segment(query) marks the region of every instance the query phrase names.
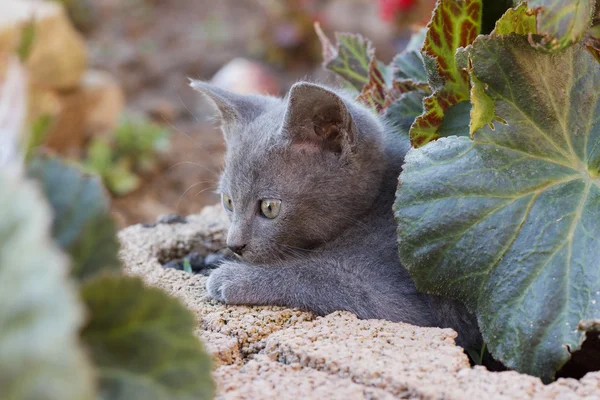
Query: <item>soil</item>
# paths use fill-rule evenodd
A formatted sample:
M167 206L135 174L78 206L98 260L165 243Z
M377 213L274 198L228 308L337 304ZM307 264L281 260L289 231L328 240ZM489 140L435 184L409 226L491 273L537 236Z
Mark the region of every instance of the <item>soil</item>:
M113 211L120 226L124 227L132 224L153 222L158 216L173 213L180 215L186 215L199 212L204 205L217 203L219 199L215 191L218 180L218 174L222 165L222 155L225 149L221 134L218 130L206 125L174 122L174 126L178 128L172 128L171 151L161 158L161 168L154 173L142 177L143 181L141 188L126 196L113 198Z
M84 0L91 14L84 25L91 67L110 71L125 90L128 112L155 116L157 122L166 124L172 133L172 150L162 158L161 167L155 173L143 177L143 185L136 191L122 198L115 198L113 208L120 226L152 222L159 214L178 213L183 215L198 212L204 205L216 203L219 199L213 192L221 166L224 147L220 132L208 125L199 123L201 111L197 104L198 97L188 86L188 78L208 80L227 62L237 57L254 58L258 56L279 86L282 94L298 79L312 79L322 82L333 82L333 77L320 66L320 46L312 29L312 16L319 18L329 32L336 30L361 32L373 39L380 59L389 60L398 49L394 47L389 27L380 22L374 2L337 0L301 2L316 7L316 11L303 21L303 39L293 47L273 46L273 36L289 42L289 33L275 10L290 1L275 2L268 0ZM278 60L278 66L266 66L268 58Z
M259 0L195 0L98 0L92 4L93 21L86 34L92 67L110 71L118 79L126 93L128 112L155 115L157 122L166 124L172 134L172 150L161 158L161 166L155 173L143 176L143 184L138 190L124 197L114 199L113 205L114 213L121 227L137 223L152 222L158 215L172 213L184 215L197 212L205 205L217 202L218 198L214 193L222 161L224 145L220 132L208 125L200 123L195 94L188 86L188 77L207 80L225 63L236 57L248 55L253 44L248 38L259 38L261 29L268 20ZM287 66L285 72L272 69L283 90L298 77L311 75L309 69L318 69L317 65Z

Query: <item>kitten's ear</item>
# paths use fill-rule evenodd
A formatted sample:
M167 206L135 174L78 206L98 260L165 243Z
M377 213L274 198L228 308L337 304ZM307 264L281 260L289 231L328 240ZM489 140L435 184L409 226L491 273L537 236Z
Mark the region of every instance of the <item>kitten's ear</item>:
M212 106L215 112L213 115L220 124L226 139L230 136L236 125L241 125L249 123L266 110L269 103L274 100L266 96L254 95L242 95L225 90L206 82L195 80L190 80L190 86L203 95L204 99Z
M318 85L304 82L294 84L289 92L287 109L283 125L283 134L291 138L292 146L314 151L323 150L345 153L351 150L356 141L356 129L349 111L343 100L335 93Z

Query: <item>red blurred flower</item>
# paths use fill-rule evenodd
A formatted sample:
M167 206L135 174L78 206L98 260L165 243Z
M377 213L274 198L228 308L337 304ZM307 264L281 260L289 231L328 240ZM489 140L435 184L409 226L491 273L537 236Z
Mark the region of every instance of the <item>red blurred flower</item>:
M391 21L395 19L398 13L406 11L412 7L416 2L416 0L379 0L379 9L381 18L386 21Z

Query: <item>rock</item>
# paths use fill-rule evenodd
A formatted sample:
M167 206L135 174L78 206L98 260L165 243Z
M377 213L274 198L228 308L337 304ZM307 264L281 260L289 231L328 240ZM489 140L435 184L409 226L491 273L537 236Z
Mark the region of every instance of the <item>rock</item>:
M278 95L281 89L276 76L260 63L241 58L236 58L225 65L214 75L211 81L215 85L227 90L242 94L257 94Z
M19 46L23 32L23 28L29 21L34 21L35 31L34 39L26 65L32 84L48 89L59 90L71 90L77 87L87 66L87 55L84 40L73 27L60 3L38 0L3 0L0 4L0 52L11 53Z
M47 136L46 146L61 154L72 156L79 156L85 142L94 136L109 136L114 132L120 121L125 105L124 95L119 85L109 73L95 70L88 70L83 76L76 89L67 93L49 92L55 95L60 103L60 110L56 116L56 120Z
M391 394L381 389L364 386L354 382L349 378L337 377L317 370L301 368L298 364L287 365L276 361L271 360L264 356L259 355L242 366L227 366L216 369L214 376L219 390L216 399L335 399L343 400L374 399L384 400L397 398Z
M561 379L547 386L537 378L513 372L491 372L482 367L471 368L463 350L455 345L456 333L450 329L426 328L380 320L359 320L349 312L337 312L318 318L309 313L282 307L227 306L205 298L205 277L161 267L161 262L178 258L195 250L204 257L223 248L228 221L221 206L206 207L201 214L189 216L187 224L159 225L148 229L136 224L118 233L122 245L121 256L128 274L138 275L149 284L156 285L182 301L197 316L197 336L205 342L215 361L214 375L218 386L217 399L381 399L404 398L439 399L598 399L600 392L600 372L587 373L581 380Z
M84 129L88 137L93 136L111 134L118 127L125 105L125 96L119 82L108 72L96 70L87 70L82 78L78 90L84 103L85 122Z
M156 220L156 224L176 224L183 223L183 224L187 223L186 218L179 215L171 213L172 214L168 214L160 215Z

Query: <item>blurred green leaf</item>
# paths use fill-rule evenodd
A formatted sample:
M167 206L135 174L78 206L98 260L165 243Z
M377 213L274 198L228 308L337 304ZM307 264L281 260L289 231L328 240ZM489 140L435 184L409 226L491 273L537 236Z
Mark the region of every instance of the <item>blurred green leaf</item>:
M188 258L184 258L183 261L183 270L188 273L192 273L192 268L190 262Z
M68 164L60 159L48 156L40 156L32 159L28 167L28 175L39 182L54 211L54 216L52 232L57 242L72 258L72 274L78 279L83 280L102 271L118 272L120 268L120 263L117 257L118 245L116 238L116 226L110 215L109 201L98 178L84 173L76 164Z
M19 177L9 176L0 170L0 399L56 400L75 400L92 399L94 386L90 367L78 340L78 333L83 317L83 311L78 304L74 287L67 277L68 261L54 244L50 236L50 211L40 192L33 183L24 181Z
M128 117L124 119L116 131L114 138L114 156L113 158L117 160L122 157L129 157L133 162L133 168L138 168L143 170L147 170L153 167L153 163L148 163L148 159L154 159L157 153L165 152L169 150L170 146L168 131L161 127L144 119Z
M90 351L99 371L101 398L109 400L208 400L213 398L215 388L211 378L211 360L194 334L195 322L193 315L181 304L158 289L144 286L140 279L129 277L114 277L106 276L90 280L83 285L82 296L90 311L90 318L82 333L82 337Z
M374 57L374 50L370 41L358 34L340 33L336 33L336 46L331 43L318 24L316 24L315 28L321 42L323 53L323 63L324 67L336 73L351 85L355 89L360 92L369 81L370 64Z
M108 189L117 196L124 196L136 190L141 184L141 180L131 169L130 164L125 160L123 160L116 164L111 164L108 169L104 171L103 178Z
M22 29L20 41L16 51L18 56L22 63L26 63L29 57L32 48L35 41L36 31L35 17L33 17L24 24Z
M36 150L43 144L47 137L50 131L50 128L55 119L52 115L48 114L44 114L35 119L31 124L29 137L27 138L26 153L26 160L29 161L33 156Z
M160 126L140 118L126 117L116 130L112 141L102 138L94 138L88 147L87 155L83 165L86 171L99 175L108 189L114 194L120 196L126 195L140 187L141 181L135 172L151 172L156 166L157 154L168 151L170 147L170 137L168 131Z

